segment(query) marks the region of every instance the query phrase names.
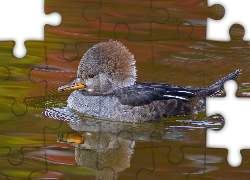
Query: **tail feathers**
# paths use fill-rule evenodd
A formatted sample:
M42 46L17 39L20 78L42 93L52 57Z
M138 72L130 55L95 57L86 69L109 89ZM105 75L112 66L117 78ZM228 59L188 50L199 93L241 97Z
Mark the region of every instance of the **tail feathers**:
M223 87L225 82L229 80L235 80L239 77L238 76L242 70L240 69L239 69L234 72L223 78L217 82L209 86L200 88L188 88L188 90L194 93L199 96L205 97L208 96L213 97L219 94L220 93L224 92L224 87Z
M206 87L208 91L207 92L207 96L213 97L222 92L224 92L224 87L223 87L225 82L229 80L235 80L239 77L238 76L242 70L240 69L239 69L234 72L223 78L217 82L213 84L210 86Z

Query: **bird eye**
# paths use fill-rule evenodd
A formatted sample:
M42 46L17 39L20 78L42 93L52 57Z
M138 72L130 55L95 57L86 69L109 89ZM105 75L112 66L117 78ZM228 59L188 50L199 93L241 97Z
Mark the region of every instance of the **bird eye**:
M94 78L95 75L92 74L88 76L91 78Z

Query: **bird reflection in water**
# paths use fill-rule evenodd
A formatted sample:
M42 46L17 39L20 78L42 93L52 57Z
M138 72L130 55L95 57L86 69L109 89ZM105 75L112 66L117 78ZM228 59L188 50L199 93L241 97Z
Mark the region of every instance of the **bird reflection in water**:
M104 180L107 179L117 179L117 173L125 170L130 167L130 160L136 147L134 142L142 142L154 140L155 141L159 141L164 137L159 137L167 131L168 124L167 121L163 122L147 123L135 123L119 122L100 120L88 117L73 111L66 107L64 108L58 108L48 109L44 111L44 115L48 117L60 120L67 120L69 125L74 131L67 134L58 134L58 142L73 145L75 148L75 159L78 165L82 167L96 172L96 178ZM152 132L157 135L152 137ZM142 147L145 148L152 148L150 147Z
M161 143L170 148L174 145L178 148L184 145L197 146L205 146L205 139L206 127L222 127L223 123L219 122L203 121L192 121L186 116L180 116L164 119L166 120L143 123L134 123L97 119L92 117L88 117L67 107L62 108L53 108L44 110L44 115L50 118L66 121L73 130L73 131L66 134L58 134L58 142L69 144L75 147L75 159L77 164L82 167L96 172L96 178L104 180L107 179L115 179L118 177L117 173L121 172L130 167L131 158L136 150L147 149L152 152L153 150L152 146ZM195 117L201 120L201 116ZM136 171L140 170L140 166Z

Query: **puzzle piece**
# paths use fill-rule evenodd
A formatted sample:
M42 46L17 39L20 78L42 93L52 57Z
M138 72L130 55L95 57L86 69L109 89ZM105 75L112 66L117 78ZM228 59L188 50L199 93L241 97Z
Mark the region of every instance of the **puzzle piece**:
M155 176L159 179L164 179L167 177L173 179L178 177L178 179L185 179L187 173L192 172L197 172L204 171L205 165L204 167L205 161L205 144L206 132L205 128L200 131L200 129L194 129L194 131L186 132L186 134L179 129L174 129L176 130L168 132L163 136L167 139L162 140L158 142L153 142L152 148L153 150L153 165L151 169L147 168L143 168L137 172L137 179L153 179ZM180 138L175 140L175 132L182 132L184 136L196 139L192 140L187 138L181 138L181 136L176 136ZM199 138L194 138L193 134L199 134ZM196 142L195 144L191 144L190 142Z
M147 2L137 1L127 1L124 5L124 2L116 2L114 5L114 1L105 1L99 0L101 1L90 4L83 9L83 16L86 21L91 22L91 25L95 27L99 24L100 35L98 36L104 37L104 33L106 37L114 38L111 30L116 29L117 24L122 24L126 25L125 32L126 33L128 27L128 33L127 40L151 40L152 32L154 35L153 28L154 24L156 24L162 28L166 27L166 23L169 17L168 11L164 7L162 2L155 3L151 0ZM135 7L139 8L143 12L133 11L133 10ZM143 17L138 18L138 13L143 14ZM124 33L123 28L119 33ZM146 27L147 31L145 32ZM113 5L109 5L113 3ZM112 16L117 15L119 16Z
M2 29L1 27L0 41L6 41L15 40L15 44L13 52L15 56L19 58L23 58L26 53L26 49L24 45L24 41L30 40L34 41L37 40L44 41L44 24L58 25L60 17L58 13L54 13L45 16L43 12L44 8L42 8L44 5L42 0L37 1L27 0L20 1L14 0L10 0L8 1L1 1L0 7L1 7L0 15L3 17L9 17L1 19ZM14 13L18 16L12 16L15 18L11 18L11 13ZM24 8L20 8L21 5ZM29 25L32 24L32 26Z
M219 20L215 20L208 18L207 22L209 29L207 35L207 39L212 40L226 41L230 41L229 30L232 25L236 23L240 24L245 27L246 32L244 37L244 41L246 41L250 39L250 25L248 22L247 18L242 18L248 16L248 1L242 0L243 1L239 1L229 0L231 1L225 0L218 0L220 1L214 0L208 0L208 6L210 6L216 3L225 6L226 12L227 12L223 19ZM219 31L220 33L217 32Z
M64 85L69 83L75 79L77 74L76 74L78 63L79 65L80 58L76 60L78 61L69 62L64 59L62 52L65 47L63 43L45 43L45 57L44 61L39 64L37 64L33 66L29 73L29 75L30 81L36 84L42 84L46 87L45 94L42 95L52 94L51 93L51 91L57 91L57 90L60 85ZM82 44L81 49L87 51L89 47L85 45L84 47Z
M133 154L133 150L129 148L134 145L130 141L122 138L118 138L119 147L117 146L116 139L116 134L104 133L100 132L94 133L90 133L90 139L85 136L87 141L91 139L91 144L84 142L83 147L87 145L91 145L98 144L99 148L97 149L82 149L82 147L76 149L76 158L77 164L83 167L96 171L96 177L99 179L114 179L117 177L117 173L124 170L129 167L131 155ZM94 138L99 141L93 141L93 136L98 133L98 138Z
M235 81L225 82L224 87L226 91L226 98L216 98L212 99L207 97L207 110L206 112L208 116L215 113L219 111L224 116L226 121L225 125L221 131L217 132L212 132L210 129L208 132L209 137L207 141L207 147L229 148L228 161L231 166L239 166L241 163L240 149L244 148L248 148L247 143L242 141L239 141L237 137L241 138L246 137L248 133L247 128L249 122L245 119L238 118L235 112L242 113L247 112L249 102L247 98L235 98L235 92L237 91L238 87ZM241 129L241 131L236 134L232 133L236 129ZM235 108L236 107L240 108L240 112L238 112ZM229 107L228 104L234 105ZM236 119L237 119L237 123L234 123ZM224 106L226 109L222 110ZM242 128L242 123L244 125ZM244 131L244 127L246 127L245 129Z
M33 115L27 114L21 118L15 115L10 111L5 109L6 103L1 103L1 117L0 121L1 123L0 136L1 140L0 145L0 163L1 173L6 175L6 177L11 178L21 178L25 179L29 177L38 177L45 172L46 168L44 152L43 145L43 136L40 132L44 125L37 117L36 121L36 125L31 127L26 125L32 123ZM32 160L37 159L37 162ZM19 173L21 170L23 173Z
M65 60L70 61L79 60L83 54L81 50L77 48L80 44L91 43L97 44L96 43L100 42L100 36L93 36L99 33L99 28L93 27L91 25L88 21L84 21L82 14L83 9L88 5L86 1L80 1L76 0L72 1L62 0L51 1L45 0L45 13L47 14L55 11L59 13L62 17L62 22L59 26L55 27L47 25L45 27L45 41L52 43L60 43L64 45L64 47L61 53Z
M210 7L207 6L207 1L201 0L192 1L188 2L184 0L180 1L171 0L169 1L165 1L163 7L166 7L167 11L169 12L170 16L167 22L173 29L170 30L175 30L178 25L183 22L187 22L192 25L193 30L192 32L192 36L191 36L193 40L206 40L206 36L207 18L210 17L217 20L221 19L224 15L225 10L223 9L225 8L218 4ZM171 33L171 37L176 37L173 39L178 39L179 35L177 31L176 31L172 33L170 32L168 27L166 34L165 32L165 36L169 36L167 35Z
M238 179L247 180L249 177L248 172L245 170L249 169L249 150L241 150L242 158L243 159L242 164L238 167L233 167L228 164L227 157L228 150L227 149L211 148L206 148L206 165L205 163L206 168L202 174L198 174L192 173L188 174L187 179L188 180L205 180L226 179Z
M120 42L126 46L134 56L135 62L136 60L137 76L137 81L140 82L150 82L163 83L167 83L171 76L171 70L164 62L154 61L153 46L154 45L150 42L143 42L145 43L140 42L130 41L124 40L118 32L116 31L118 27L114 30L114 33L116 37L118 42ZM147 72L150 72L148 73L144 73L140 70L143 69ZM139 48L136 47L141 47Z
M200 82L196 80L197 74L192 74L188 68L186 72L186 64L190 59L198 61L202 61L205 56L205 48L206 42L202 41L192 40L192 34L194 30L193 25L188 22L181 22L177 27L177 31L179 38L170 41L158 41L153 43L152 51L153 63L155 62L167 65L171 71L171 78L164 82L165 83L186 86L200 86L200 87L204 86L204 79L200 80L199 78ZM183 81L183 76L185 76L185 81ZM203 73L198 75L203 76ZM196 66L194 65L192 68ZM155 76L158 77L160 76Z
M2 59L1 64L2 64L1 69L2 69L1 74L2 79L1 84L1 102L10 104L10 111L17 116L23 116L28 110L28 105L30 98L39 96L43 96L46 88L42 85L35 84L29 81L28 75L30 68L39 62L44 61L45 57L44 52L44 42L27 42L25 43L28 50L27 54L24 58L20 59L13 57L11 53L13 48L14 42L1 42L1 46L0 51L1 51L0 58Z

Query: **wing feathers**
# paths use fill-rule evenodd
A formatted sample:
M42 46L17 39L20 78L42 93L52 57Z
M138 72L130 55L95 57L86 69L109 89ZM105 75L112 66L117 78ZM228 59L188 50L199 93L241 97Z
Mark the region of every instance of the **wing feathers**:
M184 101L189 101L189 97L191 97L195 95L194 93L189 91L185 88L183 87L170 85L166 84L146 83L139 83L132 86L127 87L119 89L114 91L113 94L115 96L119 99L120 103L124 105L139 106L151 103L152 101L159 100L178 99Z

